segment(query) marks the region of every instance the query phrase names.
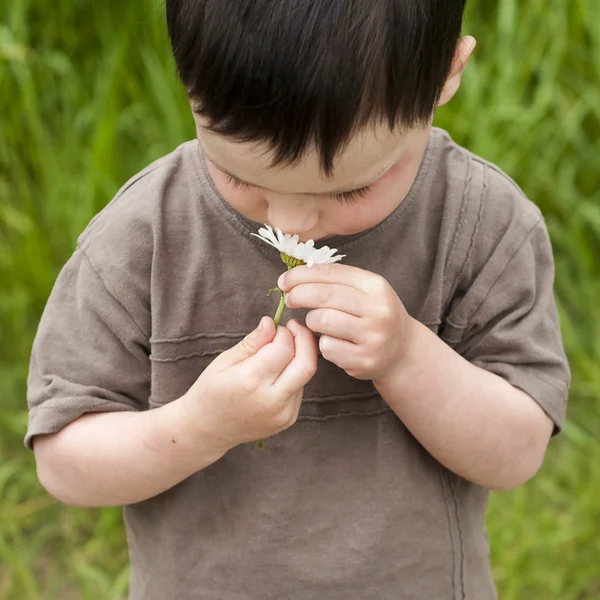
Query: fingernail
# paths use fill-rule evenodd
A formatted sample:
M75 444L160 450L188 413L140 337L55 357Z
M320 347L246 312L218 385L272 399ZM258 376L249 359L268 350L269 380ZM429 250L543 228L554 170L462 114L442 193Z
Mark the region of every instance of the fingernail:
M261 320L258 327L258 331L262 331L264 328L264 318L261 318Z
M280 289L283 289L284 284L285 280L285 273L284 273L280 275L278 279L277 284Z

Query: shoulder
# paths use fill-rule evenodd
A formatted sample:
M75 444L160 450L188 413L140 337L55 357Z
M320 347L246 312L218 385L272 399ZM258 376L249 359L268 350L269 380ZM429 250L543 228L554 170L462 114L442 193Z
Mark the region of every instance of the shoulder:
M94 217L79 238L79 246L85 249L102 242L104 237L113 240L120 235L131 238L133 233L150 232L162 217L161 211L167 199L175 199L176 205L181 203L182 195L186 196L186 189L193 174L194 167L192 156L197 142L191 141L183 144L167 155L156 160L125 183L103 210Z
M538 207L528 199L519 185L505 172L500 167L457 144L444 129L432 128L432 137L437 158L438 175L455 184L457 190L463 192L454 200L464 203L463 210L469 209L469 205L486 212L480 216L499 225L508 224L515 216L524 217L529 221L541 219L541 213Z
M543 217L538 207L528 199L519 185L499 167L455 143L448 133L435 127L431 134L435 143L436 163L436 177L443 182L445 192L442 199L445 213L453 228L446 265L447 275L453 282L453 289L449 290L450 294L455 293L457 287L468 285L483 269L484 265L493 265L495 270L503 269L517 249L537 228L545 229Z
M78 247L111 293L126 304L136 298L149 303L151 270L154 256L158 248L162 247L166 228L174 228L190 220L190 213L194 211L194 194L202 194L202 187L195 182L198 176L195 153L197 142L191 141L183 144L167 155L155 161L125 183L105 208L94 217L78 240Z

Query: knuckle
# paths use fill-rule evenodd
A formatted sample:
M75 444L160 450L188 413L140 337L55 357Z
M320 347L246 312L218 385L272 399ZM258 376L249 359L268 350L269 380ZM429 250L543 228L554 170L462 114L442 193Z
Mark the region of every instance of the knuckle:
M296 288L295 288L287 292L286 293L285 299L285 303L288 308L295 308L295 303L297 292Z
M319 348L321 353L323 357L329 360L331 356L331 346L328 340L327 336L322 336L319 340Z
M285 353L282 354L282 362L285 363L285 366L281 368L282 372L285 367L291 363L295 357L295 350L292 348L286 348Z
M295 412L291 406L287 406L283 409L280 409L274 418L274 426L280 430L285 429L293 425L296 420L297 416Z
M279 347L283 347L292 343L293 345L293 337L291 331L286 327L279 325L277 329L274 341Z
M394 314L392 308L387 304L379 304L375 310L376 320L379 326L387 330L389 326L393 323L394 318Z
M301 367L304 373L308 379L312 379L316 373L317 369L317 361L315 356L315 360L312 359L303 363Z
M281 405L277 398L270 394L266 393L261 395L259 402L259 409L262 416L265 419L269 422L277 422L281 411Z
M281 351L280 349L282 359L288 362L294 358L295 354L295 348L293 340L287 340L285 344L282 344Z
M288 428L295 424L298 418L298 411L294 410L291 414L287 420L286 424L286 428Z
M389 284L386 279L379 275L374 278L373 287L377 294L384 294L388 289Z
M351 365L353 366L349 366L345 369L348 374L349 375L354 378L360 379L362 378L363 370L355 365Z
M317 330L323 331L324 330L330 328L331 324L331 316L328 311L323 310L314 311L313 320Z
M330 278L332 274L332 266L330 265L321 265L320 264L318 273L321 280L326 280Z
M391 307L387 304L382 304L380 308L380 315L382 319L382 320L387 321L386 322L391 320L393 316L393 311Z
M334 294L334 290L332 286L328 285L321 285L318 292L317 296L318 300L321 305L326 306L330 305L333 299Z
M244 337L240 343L241 347L246 351L251 352L254 350L254 346L251 335L246 335L248 336Z
M363 358L362 363L362 370L364 371L371 372L375 369L376 365L376 359L372 356L368 356Z

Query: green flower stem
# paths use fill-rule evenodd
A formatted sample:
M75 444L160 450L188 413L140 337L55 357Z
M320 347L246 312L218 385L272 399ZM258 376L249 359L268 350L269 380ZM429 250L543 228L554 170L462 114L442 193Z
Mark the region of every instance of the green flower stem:
M276 327L279 325L285 306L285 301L286 293L278 287L274 287L268 291L267 296L270 296L271 292L277 291L281 293L280 301L275 315L273 320ZM305 264L303 261L289 257L283 253L281 253L282 261L288 266L288 271L301 264ZM264 446L264 440L260 439L257 444L261 450Z
M271 292L277 291L281 293L281 297L280 302L275 315L273 319L276 327L278 326L285 306L285 292L278 287L274 287L268 291L267 296L270 296Z
M286 293L280 290L278 291L281 291L281 297L279 305L276 313L274 317L274 323L276 327L278 326L283 312L285 307L285 299Z
M281 293L281 297L280 302L274 317L274 323L276 327L278 326L285 308L285 301L286 293L278 287L274 287L268 291L267 296L269 296L273 291L277 291ZM301 260L292 258L282 253L281 254L282 261L286 264L288 271L297 266L305 263Z

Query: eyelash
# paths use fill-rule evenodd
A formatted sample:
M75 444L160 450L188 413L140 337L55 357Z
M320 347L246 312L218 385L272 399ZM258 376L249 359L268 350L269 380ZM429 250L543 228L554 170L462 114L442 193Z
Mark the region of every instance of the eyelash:
M350 191L332 195L330 196L334 201L350 205L367 196L371 190L371 186L366 186L362 188ZM227 180L235 189L249 189L251 186L238 180L232 176L226 173L224 173Z

